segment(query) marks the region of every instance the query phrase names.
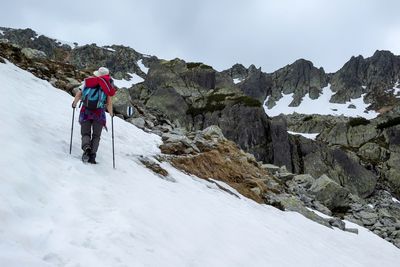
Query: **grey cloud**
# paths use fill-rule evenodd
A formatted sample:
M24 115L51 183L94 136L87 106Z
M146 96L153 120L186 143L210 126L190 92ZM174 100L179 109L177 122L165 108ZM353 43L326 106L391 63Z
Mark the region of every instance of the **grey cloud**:
M328 71L336 71L353 55L371 56L376 49L389 49L397 55L400 51L399 38L396 33L400 34L400 2L393 0L338 0L334 1L322 0L252 0L245 1L225 0L175 0L165 1L159 0L135 1L123 0L105 1L101 0L93 1L52 1L48 0L40 1L16 0L1 4L5 11L0 18L0 25L21 28L31 27L35 30L56 38L80 43L117 44L128 45L141 52L156 55L163 58L172 58L179 57L189 61L203 61L221 70L229 67L237 62L247 65L254 64L269 72L275 70L300 58L312 60L316 66L322 66Z

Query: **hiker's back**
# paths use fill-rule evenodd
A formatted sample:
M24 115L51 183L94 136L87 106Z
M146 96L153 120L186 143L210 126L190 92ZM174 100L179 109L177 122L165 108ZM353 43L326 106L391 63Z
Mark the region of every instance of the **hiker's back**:
M88 87L87 88L86 83L82 91L82 98L81 98L83 106L84 106L88 109L93 110L101 108L104 109L106 104L107 96L104 92L99 85L96 87Z

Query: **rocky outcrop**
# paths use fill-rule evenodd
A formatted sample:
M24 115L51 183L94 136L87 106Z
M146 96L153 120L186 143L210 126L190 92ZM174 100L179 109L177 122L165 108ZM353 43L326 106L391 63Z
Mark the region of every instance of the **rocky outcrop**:
M344 217L345 219L363 226L367 228L376 234L400 248L400 202L398 202L386 191L378 190L369 198L365 200L361 199L353 198L353 201L348 212Z
M69 45L63 44L55 39L50 38L43 35L40 35L31 29L19 29L1 28L4 32L3 36L0 38L4 39L13 44L15 44L23 48L29 48L41 51L50 59L58 61L67 61L69 53L72 49Z
M49 81L54 86L71 93L74 88L80 85L81 81L89 74L86 72L77 70L74 66L69 64L47 59L41 57L41 53L34 50L25 50L16 45L8 43L0 43L0 57L7 59L21 68L29 71L39 78Z
M364 93L368 94L366 100L372 104L371 108L377 110L386 106L396 105L398 101L393 94L392 89L397 81L400 79L400 57L394 55L388 51L376 51L372 57L364 59L363 56L353 57L338 71L332 76L331 83L331 88L336 94L332 96L331 102L340 103L344 103L352 98L357 98L359 97Z
M42 59L44 55L48 59L70 64L81 70L91 72L101 66L109 68L114 77L118 79L130 79L129 73L134 73L145 79L146 75L137 64L138 60L142 59L143 63L151 63L152 59L137 52L132 48L119 45L100 47L95 44L79 46L76 43L72 46L51 38L41 35L30 29L17 29L1 28L4 32L2 39L10 43L15 44L25 49L24 53L29 53L26 55L40 56ZM35 54L31 53L36 50Z
M211 126L203 130L190 133L186 135L172 134L163 134L162 138L164 142L160 147L161 151L168 156L164 158L171 162L177 168L207 180L211 178L225 182L242 194L260 203L263 203L263 194L268 191L278 192L283 190L278 181L262 168L262 163L256 161L253 155L246 153L238 148L236 144L226 139L223 135L221 130L216 126Z
M296 159L293 160L296 168L294 168L297 173L308 173L315 177L319 177L324 174L326 174L338 184L345 187L352 193L360 196L361 197L368 197L374 190L376 185L377 179L375 175L362 166L355 160L339 149L332 149L322 143L314 142L311 140L300 137L293 137L295 141L296 146L290 150L297 152L296 154L292 152L292 156L300 155L297 159L301 161L296 163Z
M95 44L79 46L72 50L70 54L69 62L80 69L88 69L92 70L96 69L100 66L105 66L110 69L113 76L117 79L129 78L128 73L134 73L144 78L146 75L137 64L137 61L142 58L142 55L131 48L123 46L114 45L109 47L99 47Z
M290 207L295 211L301 213L308 218L325 225L320 218L313 219L314 215L303 213L302 205L308 208L325 214L324 217L329 216L328 223L332 226L339 228L346 231L357 233L356 229L347 229L345 223L340 219L345 219L362 226L372 231L381 237L400 248L400 237L399 233L400 225L400 201L392 197L387 191L381 190L377 190L369 197L364 199L352 194L345 188L341 186L325 175L316 179L312 176L308 174L296 175L291 179L283 183L289 194L283 192L272 198L279 200L276 204L286 207ZM282 172L287 173L285 169L279 168L269 165L267 169L276 170L275 174Z
M328 82L328 77L323 69L324 68L315 68L311 62L303 59L301 59L272 73L272 87L270 95L266 104L271 109L275 104L275 102L281 98L283 94L293 94L293 100L289 106L298 106L301 102L302 99L307 93L312 100L318 98L323 88L327 86Z
M162 134L163 143L160 147L164 155L159 158L170 162L177 168L213 183L226 192L239 197L236 193L223 185L214 181L221 181L227 184L236 190L241 194L254 200L260 203L266 203L274 206L280 209L297 212L314 221L328 227L337 227L345 231L345 223L338 218L323 218L310 209L315 204L306 203L303 196L290 194L290 190L282 179L284 177L290 177L288 181L294 179L294 174L288 175L286 168L257 162L253 155L246 153L238 148L233 142L227 140L223 135L221 130L216 126L211 126L201 131L192 132L185 135L177 134ZM330 213L329 209L317 201L312 201L318 206L320 210Z
M310 193L314 196L316 200L323 204L331 210L343 209L347 209L349 205L348 196L350 192L346 189L325 175L323 175L314 181L309 189Z
M257 100L262 103L271 90L272 85L272 81L271 76L261 71L261 68L257 68L251 64L247 70L242 64L236 64L231 68L222 72L223 73L228 75L234 80L236 80L237 85L241 90L244 94Z
M288 116L289 122L289 128L294 131L305 132L318 130L319 134L317 139L327 144L334 149L343 151L350 158L373 173L377 178L377 187L386 189L397 197L400 197L400 181L399 170L400 162L399 158L400 146L400 122L398 113L391 111L372 120L368 120L361 118L335 118L317 115L309 116L304 115Z
M321 115L315 114L311 115L305 114L294 113L289 115L284 115L287 122L287 127L290 131L302 133L320 133L326 130L331 128L335 125L341 123L347 123L350 118L342 116L325 115Z

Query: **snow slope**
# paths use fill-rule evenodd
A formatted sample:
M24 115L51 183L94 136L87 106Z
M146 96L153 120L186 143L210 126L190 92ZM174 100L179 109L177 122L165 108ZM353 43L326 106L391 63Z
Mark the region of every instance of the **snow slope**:
M187 175L163 163L175 182L162 179L141 165L138 160L139 155L151 156L159 152L160 137L142 131L134 126L116 118L114 122L117 170L112 169L111 132L103 132L98 158L99 165L85 165L80 161L79 136L79 127L76 121L72 155L68 154L72 111L70 105L73 97L9 63L0 65L0 92L3 97L3 104L0 110L0 144L2 151L0 159L0 266L14 267L27 266L31 267L60 266L110 267L117 266L248 266L397 266L400 261L400 250L384 240L362 228L359 235L330 229L308 220L296 213L281 211L269 206L261 205L244 198L239 199L198 178Z
M269 109L265 103L268 101L269 95L264 103L264 109L267 115L272 117L281 114L293 114L294 112L302 114L310 114L333 115L338 116L342 115L350 117L363 117L367 119L375 118L378 114L377 112L371 111L366 112L366 108L370 105L363 102L364 95L357 99L353 99L345 104L331 103L329 101L334 93L330 90L330 84L328 86L322 89L322 94L316 99L311 99L308 94L304 96L302 101L298 107L289 107L289 105L293 100L293 94L282 95L284 96L277 101L275 106ZM349 105L354 105L356 108L349 108Z
M316 137L320 134L318 133L303 133L290 131L286 131L290 134L295 135L300 135L308 139L315 140L316 140Z
M136 74L134 73L127 73L132 77L128 80L123 80L125 79L120 80L114 79L114 83L117 87L122 88L130 88L134 85L136 84L144 81L145 80Z

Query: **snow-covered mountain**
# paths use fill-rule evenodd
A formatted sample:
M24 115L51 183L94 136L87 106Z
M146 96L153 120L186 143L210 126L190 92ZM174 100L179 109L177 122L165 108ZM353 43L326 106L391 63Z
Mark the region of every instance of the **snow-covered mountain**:
M363 228L347 222L348 226L359 228L359 235L325 227L306 219L297 213L283 212L270 206L261 205L243 197L239 199L203 180L183 173L165 163L160 164L170 173L170 179L162 179L140 163L139 156L151 157L159 153L160 137L147 133L118 118L114 118L116 159L117 169L112 168L111 132L103 132L98 158L99 165L85 165L80 161L79 128L76 120L72 154L68 155L72 111L70 105L72 100L71 96L10 63L0 64L0 92L4 99L0 114L0 136L2 152L0 159L0 266L30 266L249 266L397 266L400 261L400 251L394 246Z
M257 68L253 65L246 69L243 65L237 64L223 72L232 78L234 83L245 93L250 96L264 102L267 115L274 116L281 114L292 114L293 112L305 114L341 115L355 117L375 118L379 112L383 113L389 110L395 110L399 105L400 58L389 51L377 51L369 59L361 56L351 58L341 69L334 73L325 73L324 69L315 67L311 61L300 59L286 66L271 73L263 73L261 68Z
M267 103L270 97L269 95L265 101L264 106L266 114L272 117L282 114L286 115L296 113L313 115L311 114L328 115L354 117L363 117L367 119L373 119L380 114L375 111L367 109L369 104L364 103L365 94L356 99L352 99L344 104L336 103L331 103L330 100L334 93L332 92L330 85L322 89L322 92L318 98L314 99L310 98L309 94L303 97L301 103L297 106L290 106L290 104L294 98L294 93L287 94L277 101L275 106L269 108L266 103Z

